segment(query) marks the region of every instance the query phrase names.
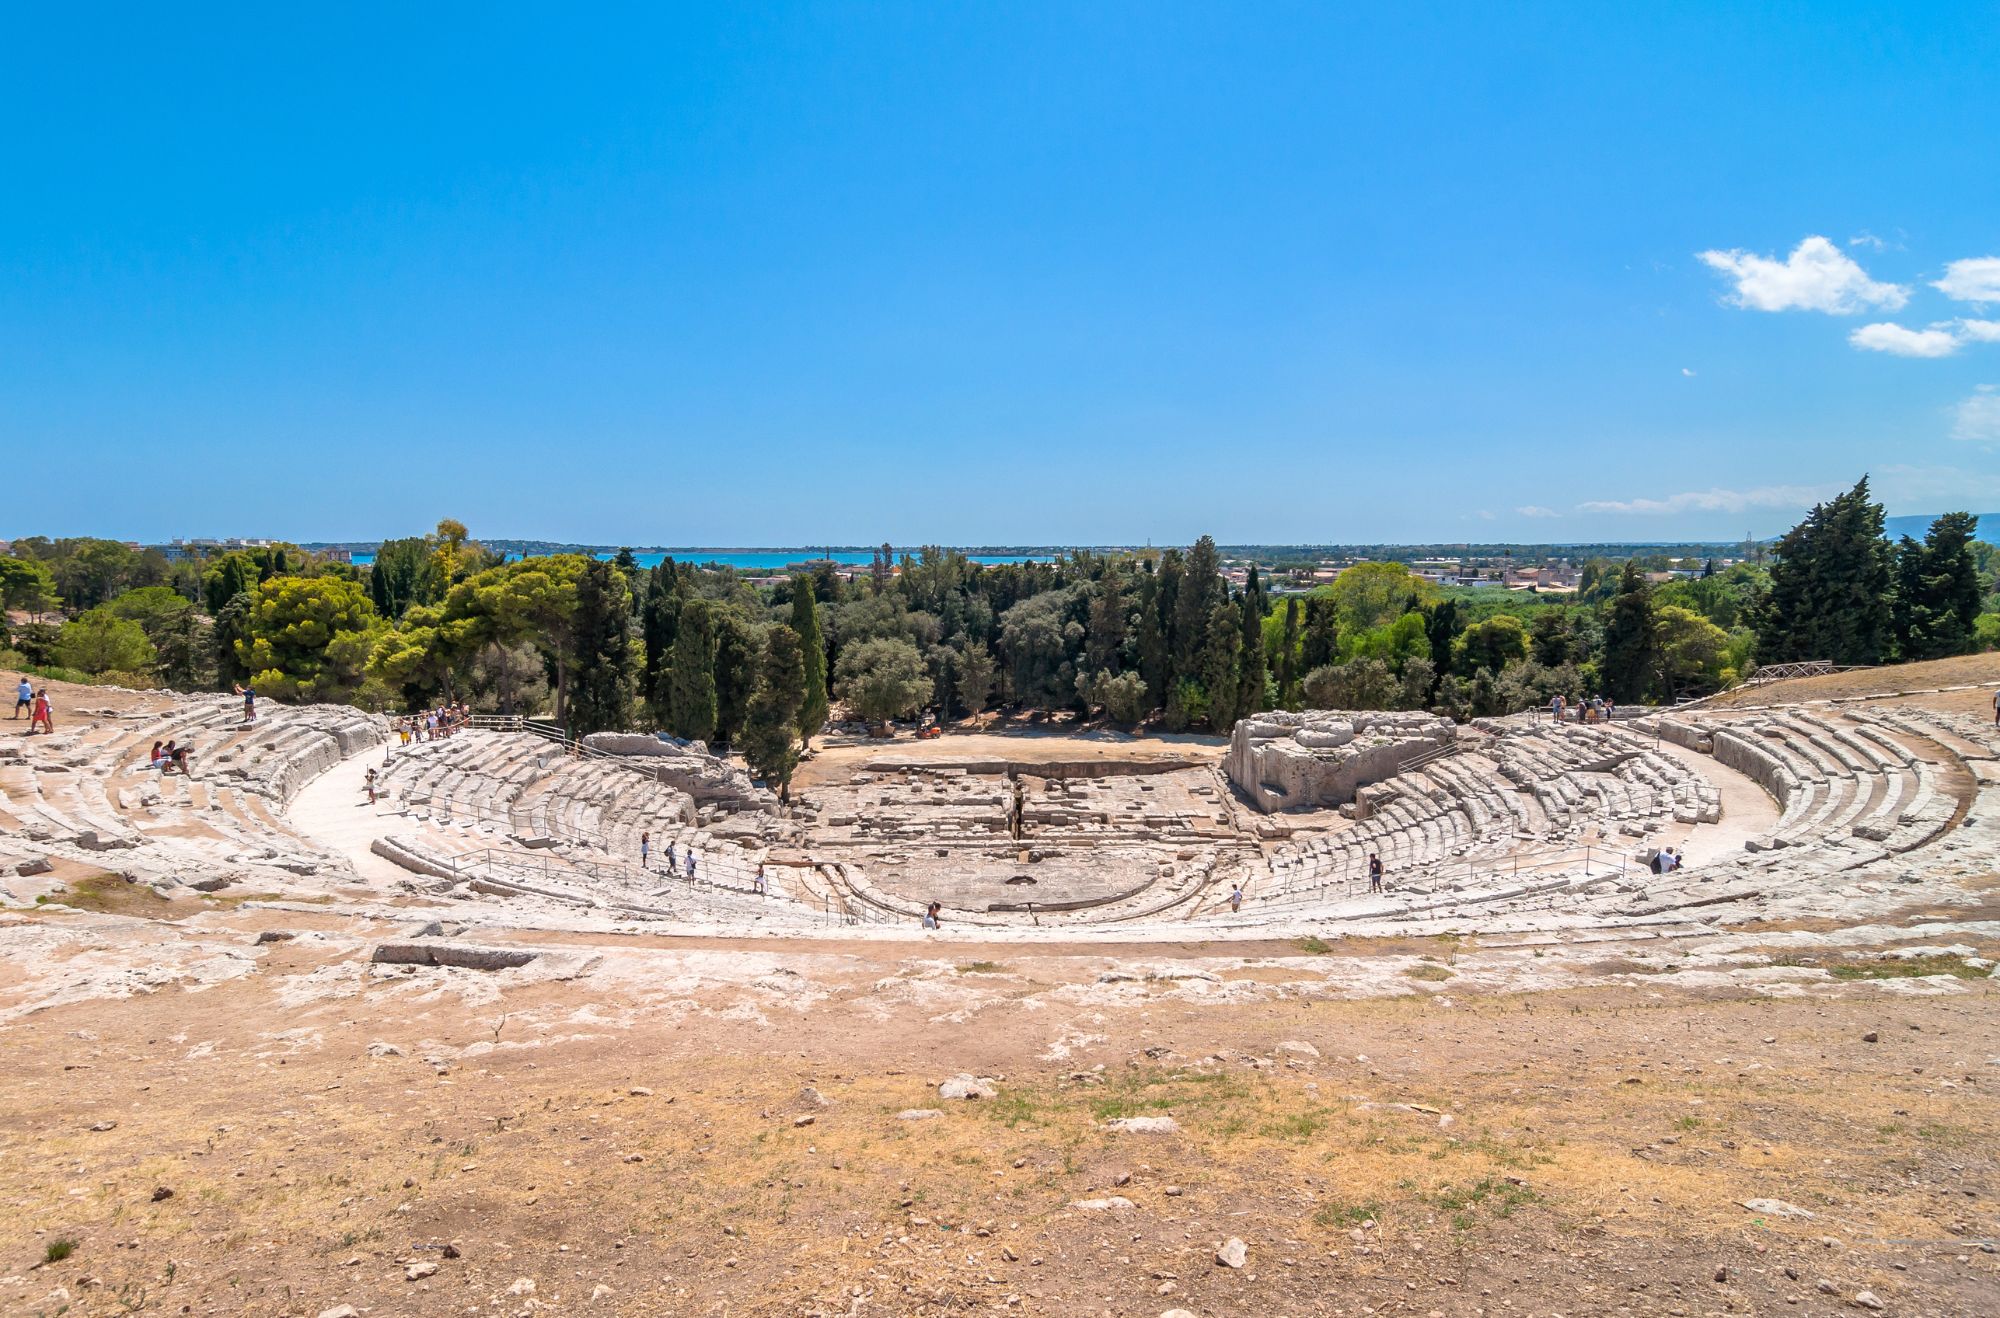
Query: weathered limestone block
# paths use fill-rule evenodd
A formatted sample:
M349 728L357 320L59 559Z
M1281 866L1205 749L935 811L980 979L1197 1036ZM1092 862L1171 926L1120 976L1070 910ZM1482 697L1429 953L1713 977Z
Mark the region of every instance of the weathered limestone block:
M582 742L591 748L626 757L644 758L662 783L688 795L696 807L718 806L731 811L777 812L776 794L757 786L746 772L709 753L701 742L678 742L651 734L606 732L587 735Z
M1394 776L1409 760L1454 742L1457 728L1449 719L1419 712L1307 711L1298 713L1273 712L1239 722L1233 731L1225 772L1241 793L1261 811L1327 808L1353 802L1358 788Z

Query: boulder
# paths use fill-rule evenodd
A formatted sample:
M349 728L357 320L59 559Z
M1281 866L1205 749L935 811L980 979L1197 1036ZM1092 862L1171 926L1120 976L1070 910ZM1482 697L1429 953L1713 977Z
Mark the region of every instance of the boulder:
M997 1092L989 1080L962 1073L939 1084L940 1097L949 1100L963 1100L993 1098Z
M535 960L539 954L528 950L481 947L460 944L386 943L377 946L371 958L372 963L451 967L491 971L523 966Z

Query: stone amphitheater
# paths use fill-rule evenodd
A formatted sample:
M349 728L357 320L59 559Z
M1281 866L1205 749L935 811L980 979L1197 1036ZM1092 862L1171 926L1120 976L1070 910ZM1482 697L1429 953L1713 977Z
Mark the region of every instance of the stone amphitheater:
M1643 713L1609 724L1552 723L1540 713L1456 726L1426 714L1273 713L1238 724L1227 748L1191 746L1183 756L1063 758L1061 740L1022 741L1020 758L954 757L950 738L847 756L844 770L818 776L786 809L730 762L654 737L610 733L568 745L520 724L479 727L427 745L393 746L384 720L342 707L270 707L248 726L225 697L135 696L119 708L83 706L58 735L17 741L0 766L0 844L10 904L46 902L79 873L110 873L168 895L183 888L270 908L407 923L432 934L381 954L408 955L540 929L816 934L914 927L928 901L942 902L947 924L1033 939L1116 926L1121 937L1178 939L1408 927L1593 930L1662 937L1736 923L1839 914L1857 921L1990 864L2000 846L1995 730L1973 716L1874 702ZM148 769L148 747L168 737L197 748L189 777ZM1665 848L1683 863L1657 874L1652 857ZM1369 858L1382 862L1384 890L1369 891ZM378 803L363 799L368 772L378 773Z
M783 807L731 761L648 735L614 734L573 745L508 720L404 748L381 719L346 708L267 706L247 725L234 699L83 688L59 690L56 735L0 738L0 1205L0 1311L29 1313L492 1314L1229 1314L1997 1311L2000 1028L2000 736L1987 715L2000 661L1977 657L1832 693L1810 684L1596 724L1315 711L1246 720L1228 741L1035 730L910 740L823 737ZM148 769L154 741L193 746L188 777Z

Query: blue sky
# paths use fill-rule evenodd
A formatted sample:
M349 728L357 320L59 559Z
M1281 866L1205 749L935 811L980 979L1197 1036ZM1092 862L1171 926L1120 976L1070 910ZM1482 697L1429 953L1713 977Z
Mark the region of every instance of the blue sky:
M1651 538L1775 533L1807 502L1870 470L1892 513L2000 509L2000 295L2000 89L2000 18L1993 5L1534 7L903 5L530 9L504 5L213 9L20 10L0 51L0 436L16 476L0 534L270 534L310 540L412 533L449 514L490 535L676 544L1139 542Z

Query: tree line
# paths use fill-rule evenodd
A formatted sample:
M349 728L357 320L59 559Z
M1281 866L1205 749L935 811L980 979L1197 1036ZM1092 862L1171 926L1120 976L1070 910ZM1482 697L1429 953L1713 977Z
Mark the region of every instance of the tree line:
M1311 591L1276 593L1256 567L1230 572L1210 537L1183 548L983 565L941 547L898 556L885 545L852 581L828 564L761 588L725 568L565 554L506 561L449 519L428 535L384 542L371 566L355 567L280 545L176 563L103 540L20 540L0 562L0 593L11 616L7 661L88 679L202 690L246 682L274 699L347 701L371 708L417 707L449 698L494 711L550 716L579 733L641 725L741 750L759 773L783 787L803 746L826 725L834 707L875 726L928 710L948 720L996 708L1073 712L1130 726L1224 733L1240 718L1272 708L1429 708L1461 719L1602 693L1624 703L1669 701L1736 683L1762 663L1809 657L1856 665L2000 647L2000 554L1974 538L1975 518L1959 512L1938 518L1924 539L1889 543L1865 481L1814 509L1759 560L1677 574L1643 571L1641 560L1589 562L1574 595L1441 588L1397 562L1359 562Z

